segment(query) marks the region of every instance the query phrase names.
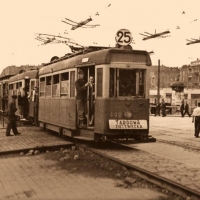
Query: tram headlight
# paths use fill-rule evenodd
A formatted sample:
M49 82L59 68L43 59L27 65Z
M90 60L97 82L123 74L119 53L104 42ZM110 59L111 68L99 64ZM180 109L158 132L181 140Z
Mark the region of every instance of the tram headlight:
M128 111L124 112L124 116L127 120L128 119L132 118L132 112L131 111Z

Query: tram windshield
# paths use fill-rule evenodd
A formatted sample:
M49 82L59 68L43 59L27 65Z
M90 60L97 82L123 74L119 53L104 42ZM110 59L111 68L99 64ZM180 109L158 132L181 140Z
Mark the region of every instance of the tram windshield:
M126 96L141 97L145 97L145 91L144 87L145 83L145 70L141 69L110 69L110 97L118 97L122 96L122 97Z

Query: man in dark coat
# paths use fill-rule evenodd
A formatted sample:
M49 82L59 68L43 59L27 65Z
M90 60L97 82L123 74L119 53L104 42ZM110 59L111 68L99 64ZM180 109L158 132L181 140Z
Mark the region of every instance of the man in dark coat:
M183 101L180 107L181 115L183 117L184 117L184 113L185 107L184 108L184 103Z
M162 117L165 117L166 115L166 104L163 98L162 100L161 107L162 113Z
M6 136L14 136L10 134L10 130L12 129L12 130L14 134L14 135L18 135L20 134L17 129L16 123L16 119L15 112L17 111L16 104L17 95L12 95L12 100L9 102L8 107L8 122L6 132Z
M188 114L189 117L191 117L191 114L189 112L189 106L187 102L186 102L184 115L187 114Z
M157 103L156 106L155 115L153 116L156 116L158 114L160 117L160 107L161 107L160 103Z
M82 127L87 126L84 123L85 116L84 118L85 110L85 103L87 88L89 85L89 83L85 83L84 76L84 74L82 70L78 70L80 71L78 73L79 77L75 83L76 91L77 91L76 100L78 115L79 120L80 124L79 123L80 127Z

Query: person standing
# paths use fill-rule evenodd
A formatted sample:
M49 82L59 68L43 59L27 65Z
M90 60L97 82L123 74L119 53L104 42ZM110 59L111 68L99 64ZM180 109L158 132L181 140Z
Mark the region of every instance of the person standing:
M165 117L166 115L166 105L164 99L162 99L161 108L162 113L162 117Z
M75 83L76 91L77 91L76 100L78 114L79 124L80 127L85 127L84 121L85 117L84 118L85 110L85 106L86 96L87 88L89 85L89 83L85 83L84 76L84 74L82 70L79 70L78 74L78 78Z
M34 113L34 125L38 125L38 115L39 101L39 96L38 89L39 91L38 87L34 87L34 107L33 105Z
M198 102L198 107L196 107L193 111L192 118L192 122L194 122L195 130L195 134L194 135L195 137L199 137L200 127L200 102Z
M22 134L18 132L16 124L16 117L15 112L17 111L16 104L17 95L12 95L12 98L8 105L8 122L6 130L6 136L14 136L10 134L11 128L13 132L15 136L16 135Z
M94 88L94 77L92 74L89 78L89 120L90 118L89 122L89 126L93 126L94 124L94 106L95 102L94 95L95 95Z
M184 105L184 101L182 101L182 103L180 107L181 115L183 118L184 116L184 109L185 109Z
M191 117L191 114L189 112L189 106L187 102L186 103L184 110L185 110L184 115L187 114L188 114L189 117Z
M157 103L156 106L155 115L153 116L156 116L158 114L160 117L160 107L161 107L160 103Z

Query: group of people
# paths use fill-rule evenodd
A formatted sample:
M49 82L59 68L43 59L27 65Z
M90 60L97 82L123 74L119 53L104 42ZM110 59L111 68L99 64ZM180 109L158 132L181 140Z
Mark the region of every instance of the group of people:
M89 120L88 126L93 126L94 122L94 102L95 104L94 97L94 77L92 74L89 78L89 82L86 83L84 79L84 72L81 70L79 70L78 74L78 78L76 82L75 81L76 92L77 90L76 100L78 115L79 123L79 127L81 128L86 127L86 120ZM89 87L89 113L86 112L86 109L87 93Z
M17 117L15 113L17 110L16 103L16 99L20 97L16 95L12 95L11 97L11 101L9 101L8 106L8 121L6 131L6 136L13 136L10 132L12 128L12 130L14 135L19 135L22 134L18 132L17 127L16 120L17 122ZM34 113L34 124L36 124L37 126L38 118L38 110L39 100L38 91L38 87L35 87L34 90L34 107L33 105ZM19 106L22 109L20 106L22 105L20 103ZM19 99L18 99L18 103L19 103ZM29 98L31 97L26 97Z
M190 114L189 110L189 106L187 102L184 105L184 101L183 101L180 107L181 115L181 117L183 117L187 114L190 118L192 115L192 122L194 123L195 131L194 137L195 136L197 138L199 137L200 127L200 102L198 103L196 108L194 109L192 114ZM153 116L159 115L160 117L160 110L161 110L163 118L164 117L166 116L166 111L165 113L166 107L166 105L163 99L162 102L163 103L158 103L156 104L156 108L155 115Z
M187 113L190 118L191 116L191 114L189 112L189 106L187 102L186 103L185 105L184 102L185 101L183 101L180 107L181 115L183 118Z
M156 105L155 115L153 116L155 116L159 115L160 117L160 110L163 118L164 117L166 116L166 104L163 98L161 103L158 102Z

